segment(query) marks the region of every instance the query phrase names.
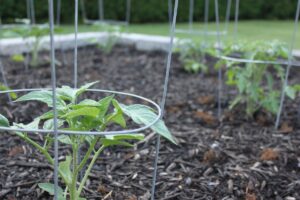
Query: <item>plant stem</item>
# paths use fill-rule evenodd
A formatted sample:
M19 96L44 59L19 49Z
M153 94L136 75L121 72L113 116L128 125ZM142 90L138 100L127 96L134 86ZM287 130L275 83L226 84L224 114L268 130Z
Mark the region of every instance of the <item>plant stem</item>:
M70 191L70 199L73 200L77 200L77 196L76 192L77 190L76 185L78 177L78 171L76 170L77 168L77 155L78 147L76 141L75 144L72 145L73 163L72 161L73 168L72 181ZM76 139L78 138L73 138Z
M82 168L83 168L90 156L95 146L98 141L99 137L97 135L92 141L87 152L79 165L76 170L77 170L78 174L79 172Z
M95 162L99 156L101 152L105 149L105 146L104 145L100 147L97 151L93 157L93 158L89 165L87 170L86 171L84 176L80 184L77 194L80 195L85 184L92 168L94 166Z

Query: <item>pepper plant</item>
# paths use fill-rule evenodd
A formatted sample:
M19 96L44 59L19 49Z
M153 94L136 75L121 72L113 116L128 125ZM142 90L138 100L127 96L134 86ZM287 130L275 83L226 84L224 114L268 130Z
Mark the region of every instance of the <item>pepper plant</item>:
M247 63L243 64L239 62L220 60L216 65L217 68L222 66L225 63L227 67L226 74L226 85L237 87L238 94L231 103L230 110L239 104L246 104L246 112L248 116L253 116L254 113L260 109L263 109L271 113L276 114L279 108L279 103L281 90L275 84L274 79L280 80L280 86L283 86L285 70L281 65L277 64L272 65L268 64ZM274 41L272 42L237 43L239 44L229 45L223 48L223 52L225 55L236 56L240 58L251 60L274 61L283 60L287 60L288 56L288 51L284 44ZM298 85L286 87L284 90L287 96L291 98L295 98L295 93L300 90Z
M93 82L85 85L78 89L74 89L67 86L63 86L57 89L57 97L56 102L58 114L58 127L60 130L79 131L106 131L110 126L115 125L126 128L126 120L125 116L129 117L135 123L141 125L146 125L151 123L157 116L153 110L149 107L141 104L125 105L118 102L114 95L111 95L99 100L86 99L79 101L78 97L97 82ZM94 165L100 154L108 147L118 145L127 147L131 147L134 140L143 140L144 134L129 134L100 136L94 135L70 135L60 134L58 138L60 142L70 146L72 150L70 155L66 155L64 160L59 163L58 173L64 188L59 187L59 199L64 200L68 199L75 200L85 200L82 196L82 191ZM47 160L54 167L54 160L49 151L54 141L53 135L49 133L45 137L43 143L36 141L24 132L16 132L15 134L25 141L34 146ZM53 130L53 111L51 110L37 117L30 124L15 123L10 127L25 129L37 129L41 127L46 130ZM39 91L34 91L24 95L17 99L16 102L31 101L39 101L45 103L49 108L53 107L52 95L52 91L43 90ZM151 129L176 145L175 140L161 119L156 124L152 125ZM40 183L39 187L53 195L54 191L54 185L50 183ZM86 143L88 147L81 161L78 157L78 148ZM0 115L0 126L9 126L8 120L2 115ZM83 177L79 182L78 177L81 171L85 172Z
M29 38L33 38L32 46L27 46L32 50L30 51L31 57L30 66L35 67L37 67L40 63L38 55L42 44L42 37L48 34L50 29L49 29L48 25L41 25L37 26L26 26L18 28L14 28L7 31L5 31L4 35L8 37L22 37L24 41L28 42ZM26 59L21 55L17 54L17 55L12 56L12 60L16 61L17 62L22 62Z
M184 70L190 73L198 73L200 72L207 73L209 68L207 64L208 62L205 57L207 55L214 56L215 54L214 50L210 44L206 43L196 43L189 41L181 40L183 41L180 41L176 48L176 50L179 54L179 58L183 65Z

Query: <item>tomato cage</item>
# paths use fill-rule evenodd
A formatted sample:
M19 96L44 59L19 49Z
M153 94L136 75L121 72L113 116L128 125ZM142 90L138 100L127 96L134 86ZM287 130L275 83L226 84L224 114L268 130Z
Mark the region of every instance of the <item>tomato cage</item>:
M201 35L207 36L208 35L214 36L218 34L218 32L217 31L213 31L208 29L209 17L210 4L210 0L204 0L204 12L203 10L204 18L204 26L203 30L198 30L198 29L194 27L194 21L195 13L194 15L195 9L195 0L189 0L188 22L188 28L176 28L175 32L178 33L184 34ZM224 30L219 32L219 34L224 35L226 35L228 31L228 24L230 20L230 16L232 4L232 0L227 0L226 7L226 11L224 19ZM169 15L169 19L171 19L172 13L172 0L168 0ZM236 2L235 9L238 10L239 4L239 0L234 1Z
M26 17L24 17L20 19L13 19L16 20L12 23L7 24L3 24L1 18L1 12L0 15L0 30L4 28L12 28L17 26L21 26L32 25L32 26L37 25L36 23L35 4L35 0L26 0ZM57 0L56 15L56 25L58 25L60 24L61 8L61 0Z
M98 19L90 19L87 14L86 9L86 4L85 0L81 0L80 3L81 10L83 21L86 24L104 24L121 25L125 25L125 26L129 25L130 21L131 7L131 0L126 0L126 4L125 15L124 20L119 21L119 20L106 19L105 16L105 11L104 0L98 0L98 4L97 8L98 12Z
M105 93L128 97L138 100L146 105L154 111L157 114L149 121L143 125L139 124L137 128L132 128L119 130L97 131L93 131L71 130L60 128L58 124L59 122L59 108L60 104L58 100L57 75L55 48L54 19L54 15L53 0L48 0L49 19L50 37L51 79L51 88L30 88L8 89L5 91L0 91L0 94L7 95L10 104L17 104L11 100L9 94L16 93L16 94L40 91L43 91L52 97L48 102L51 109L51 116L53 126L49 129L45 130L37 125L33 128L28 126L4 126L0 126L0 131L13 132L19 134L40 134L42 135L49 134L53 137L54 145L53 150L54 186L52 191L55 200L61 199L61 196L59 184L59 142L58 137L64 135L70 136L74 135L81 136L113 136L132 135L136 133L139 133L154 126L163 118L166 99L168 90L169 76L171 67L172 53L178 5L178 0L175 0L172 22L170 29L169 41L165 66L166 66L163 84L162 98L159 104L149 99L142 96L126 92L101 89L86 89L87 92L96 93ZM73 65L74 73L73 80L74 84L73 88L78 89L78 23L78 0L75 0L75 15L74 19L75 23L74 40L74 67ZM159 152L160 148L160 137L159 133L156 138L155 155L153 166L153 178L151 188L151 199L155 199L156 180L157 176ZM4 84L7 85L7 83L1 62L0 63L0 67L2 71L2 76ZM81 154L79 151L79 162L81 159Z
M221 61L225 61L225 65L224 68L220 67L218 71L218 116L220 120L222 113L222 106L223 90L226 94L226 89L224 86L223 76L223 72L227 74L230 69L230 67L235 64L241 64L240 68L246 69L247 66L252 65L259 65L260 67L269 66L279 66L278 70L282 69L284 72L282 78L280 93L279 98L279 105L278 110L275 111L276 116L275 125L275 129L279 129L280 122L285 100L288 92L290 71L292 67L300 67L300 62L293 58L293 51L295 46L298 27L299 14L300 10L300 0L297 1L297 6L295 14L294 25L294 29L292 32L291 37L287 51L286 56L279 55L275 59L267 58L265 59L261 58L257 59L254 57L243 57L237 49L243 49L238 47L238 9L235 10L235 22L236 20L234 31L232 38L232 42L230 46L234 51L230 53L224 51L224 41L221 36L222 34L220 27L219 14L219 9L218 4L219 0L215 0L216 19L217 37L217 44L216 45L218 53L218 57ZM263 52L272 54L272 49L267 50L271 52ZM243 44L240 46L245 46L249 44ZM259 47L261 45L255 44ZM273 49L277 48L275 45Z

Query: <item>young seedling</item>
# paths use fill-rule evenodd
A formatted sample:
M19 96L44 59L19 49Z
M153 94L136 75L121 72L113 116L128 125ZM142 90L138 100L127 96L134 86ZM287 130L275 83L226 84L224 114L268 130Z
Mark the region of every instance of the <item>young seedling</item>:
M157 116L150 107L138 104L130 105L126 105L119 103L113 95L104 98L99 100L87 99L80 101L77 98L97 82L93 82L85 85L78 89L74 89L67 86L63 86L57 89L57 97L56 102L58 114L58 126L60 130L85 131L104 131L114 124L126 129L126 120L125 116L129 117L134 123L141 125L146 125L151 123ZM85 200L82 196L82 192L87 180L96 161L102 152L108 147L118 145L128 147L132 146L131 142L135 140L143 140L144 134L123 134L121 135L108 136L78 135L59 135L58 140L66 145L69 145L72 151L71 155L65 155L65 159L59 163L58 171L62 184L58 191L60 200L64 200L68 199L75 200ZM47 134L42 144L30 137L27 133L21 132L15 132L19 137L33 146L42 154L53 167L54 159L49 150L53 143L54 139L52 134ZM24 129L37 129L41 127L46 130L53 130L53 111L51 110L41 115L28 124L14 123L12 127ZM53 107L52 96L52 91L43 90L31 92L17 99L16 102L31 101L39 101L45 103L49 108ZM151 129L176 145L175 140L161 119L155 125L151 126ZM44 190L53 195L54 191L54 185L50 183L40 183L39 187ZM87 144L88 148L82 160L78 160L78 149L82 144ZM8 120L4 116L0 115L0 126L9 126ZM78 176L81 171L85 172L83 178L79 181Z
M212 55L211 56L215 55L214 50L210 45L202 43L203 44L196 43L189 41L181 41L177 46L176 51L179 52L179 58L180 60L183 64L184 70L190 73L197 73L201 72L203 73L207 73L208 71L207 61L205 57L208 55Z
M107 37L103 40L99 41L95 39L91 40L94 43L96 43L96 47L106 54L109 54L112 50L115 45L116 45L118 40L120 36L121 31L121 27L117 26L113 26L105 24L94 24L93 26L100 30L105 32L107 33Z
M4 32L5 36L16 37L22 37L24 41L28 44L28 47L30 50L31 59L29 65L33 67L37 67L40 63L39 56L38 56L42 43L42 37L48 34L49 34L49 29L48 25L44 25L40 26L24 26L24 27L9 29L11 30ZM22 56L24 55L17 54L13 56L12 55L12 60L16 61L17 62L22 62L26 59ZM29 46L29 38L32 38L32 45Z

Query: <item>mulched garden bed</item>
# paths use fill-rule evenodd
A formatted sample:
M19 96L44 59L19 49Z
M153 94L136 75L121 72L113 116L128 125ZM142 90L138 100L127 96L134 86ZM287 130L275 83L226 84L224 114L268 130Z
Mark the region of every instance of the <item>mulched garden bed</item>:
M223 97L224 114L220 123L216 118L217 108L216 96L217 92L217 75L213 73L207 75L191 74L184 72L176 54L172 65L165 117L166 123L179 142L178 146L174 145L162 140L157 186L156 199L164 200L168 199L181 200L194 199L215 200L244 199L249 200L264 199L287 200L300 199L300 137L298 115L299 100L293 102L287 101L283 115L282 125L278 132L273 129L274 116L267 115L262 112L256 114L254 119L247 119L241 107L231 112L225 109L228 105L228 99ZM142 52L128 46L116 46L112 52L106 55L94 47L79 48L79 84L99 80L98 88L130 92L144 96L159 102L161 97L165 71L166 53L157 51L151 52ZM115 148L107 149L100 157L91 175L84 193L87 199L103 199L126 200L149 199L152 178L155 143L155 136L145 142L137 144L135 148ZM34 149L14 135L6 133L0 133L0 199L16 200L51 199L48 195L37 187L37 183L52 181L53 171L42 156ZM30 88L51 87L51 74L49 65L31 68L27 72L22 64L11 61L8 57L4 57L3 62L7 75L8 82L12 88ZM2 94L0 112L14 121L27 122L39 114L40 107L35 103L11 105L5 104L6 97ZM66 84L73 85L73 51L66 51L67 64L57 67L58 85ZM296 70L291 73L291 81L295 82L299 74ZM61 152L68 151L67 147L61 146ZM42 138L38 135L33 135L38 140ZM131 99L124 100L129 103ZM57 59L61 60L60 54Z

